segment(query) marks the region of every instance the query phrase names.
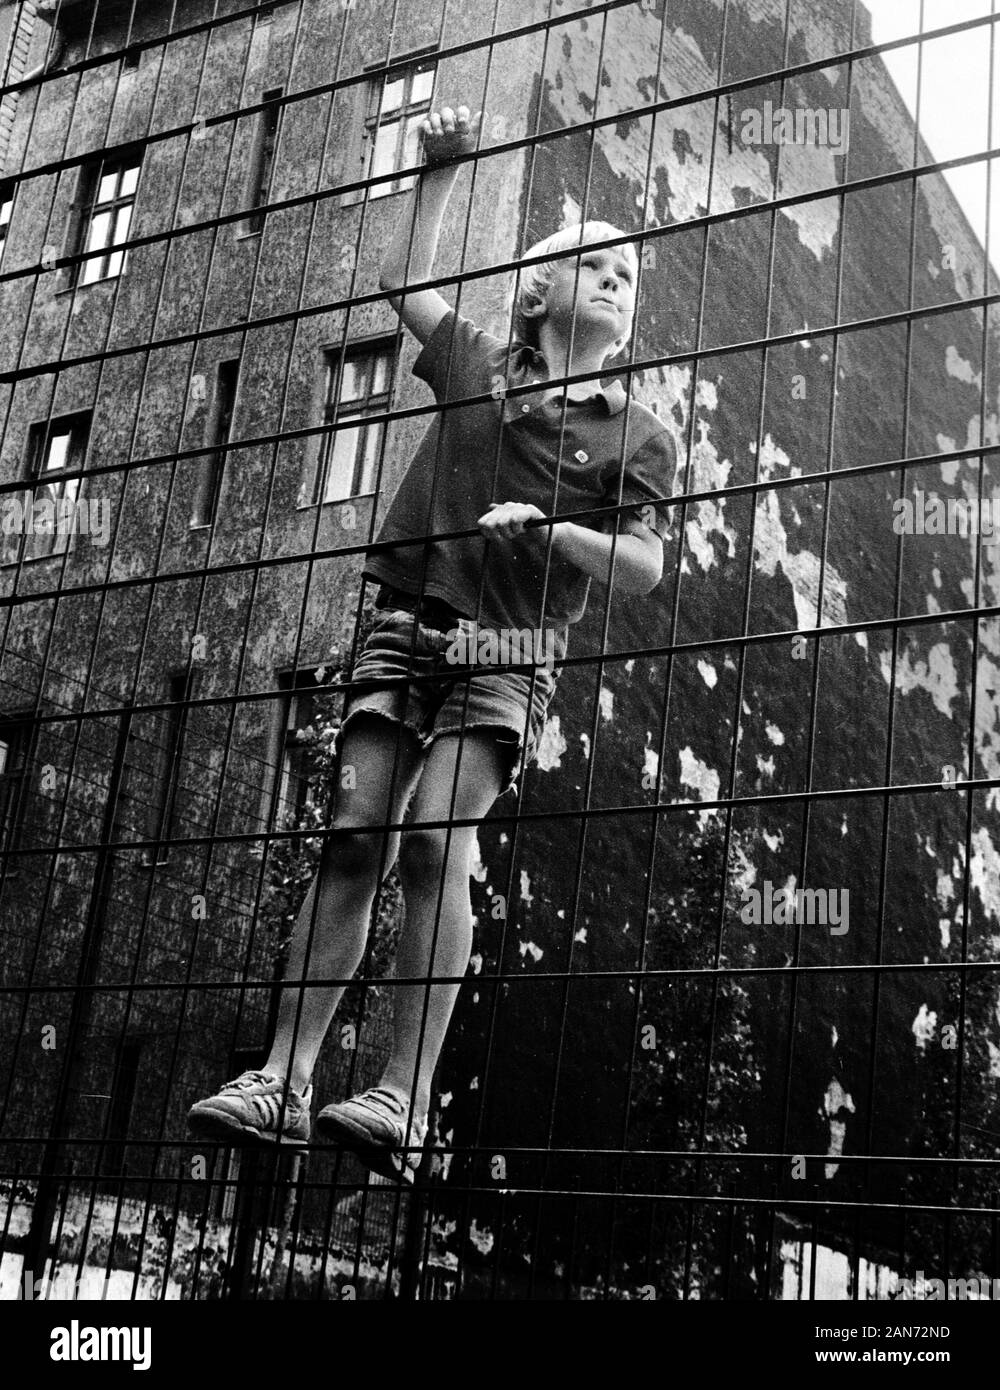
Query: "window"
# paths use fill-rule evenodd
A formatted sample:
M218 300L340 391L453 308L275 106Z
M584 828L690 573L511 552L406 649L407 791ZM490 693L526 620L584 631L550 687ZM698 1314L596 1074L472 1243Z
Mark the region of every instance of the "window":
M122 719L126 727L124 763L120 776L119 792L115 802L111 838L113 842L119 843L133 837L134 829L129 813L136 801L135 786L137 779L135 753L137 737L136 721L130 710L122 711Z
M385 423L379 422L370 425L363 423L365 416L385 412L389 407L394 353L394 339L386 342L348 350L341 363L342 349L326 350L323 407L323 424L341 426L321 436L320 454L310 504L334 502L373 491L383 447ZM344 421L359 421L345 426Z
M81 263L78 269L77 284L86 285L124 274L128 252L111 249L128 239L130 231L142 156L132 155L116 161L107 161L94 168L89 181L85 180L87 211L78 248L81 253L103 251L107 253Z
M103 1151L103 1172L108 1175L119 1175L126 1172L125 1157L128 1134L137 1087L139 1067L142 1045L133 1041L121 1041L118 1045L110 1099L106 1136L107 1142Z
M25 794L25 771L28 760L28 748L31 724L25 718L0 720L0 852L8 852L17 848L20 828L26 807ZM18 861L4 861L0 866L0 874L14 874Z
M317 683L316 671L298 671L279 675L279 686L288 692L280 703L282 719L275 813L275 824L279 826L293 825L301 817L306 803L311 757L311 744L300 737L300 732L308 729L314 720L314 699Z
M283 89L277 88L263 92L263 102L276 103L258 113L251 155L251 163L245 200L248 209L258 209L266 205L268 201L282 109L278 103L283 95ZM265 213L255 212L246 219L243 225L243 235L259 234L263 227Z
M298 737L299 730L307 730L314 721L314 698L324 671L320 669L276 672L276 683L282 694L272 702L266 751L262 764L265 775L262 779L258 827L263 833L272 828L287 828L299 820L304 810L308 789L312 744ZM260 859L265 853L264 840L254 845L253 854Z
M84 466L89 437L91 417L90 412L81 412L33 425L29 433L28 477L34 485L32 516L24 520L25 542L24 559L35 559L64 553L75 528L75 513L82 481L79 475ZM17 558L11 551L4 553L5 562Z
M189 674L171 676L167 698L172 707L154 715L153 755L155 759L155 774L147 821L146 838L160 842L145 854L146 863L161 865L167 862L169 852L167 843L176 828L176 807L188 712L186 703L191 696L191 678Z
M14 202L14 185L9 182L0 184L0 263L2 263L10 222L12 217Z
M218 363L212 407L206 430L206 444L214 451L199 461L201 471L193 506L190 525L194 528L211 526L214 520L226 457L223 447L229 441L235 404L240 364L238 358Z
M409 69L388 74L373 84L373 107L366 122L367 135L371 142L371 155L368 168L368 178L383 175L417 164L419 147L419 123L430 109L436 69L434 60L425 60ZM410 188L415 181L412 177L371 186L368 197L372 199Z

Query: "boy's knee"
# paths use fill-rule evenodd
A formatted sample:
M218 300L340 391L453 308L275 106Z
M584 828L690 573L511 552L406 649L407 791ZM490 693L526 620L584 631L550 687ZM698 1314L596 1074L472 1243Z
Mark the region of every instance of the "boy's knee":
M454 852L455 846L448 846L448 831L442 828L422 828L403 832L399 853L399 872L403 882L423 882L440 879L446 860Z
M321 866L324 871L333 872L342 877L361 880L375 878L382 866L385 837L375 829L341 826L334 824L325 837L321 858Z

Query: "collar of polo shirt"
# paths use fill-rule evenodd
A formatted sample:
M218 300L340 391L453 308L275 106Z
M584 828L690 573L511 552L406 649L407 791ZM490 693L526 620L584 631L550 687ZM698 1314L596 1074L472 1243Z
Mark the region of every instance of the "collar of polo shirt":
M620 381L616 378L608 387L602 387L597 383L591 383L594 388L592 395L583 399L584 402L594 399L602 401L609 415L615 415L625 408L627 401L627 395ZM548 365L543 353L528 344L523 344L516 350L515 359L518 368L526 373L535 367L548 375Z

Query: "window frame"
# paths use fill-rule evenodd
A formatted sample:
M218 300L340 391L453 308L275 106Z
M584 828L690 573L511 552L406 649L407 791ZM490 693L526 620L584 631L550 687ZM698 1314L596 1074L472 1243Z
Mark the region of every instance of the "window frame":
M395 66L391 73L386 73L384 62L367 63L363 70L365 79L354 84L351 111L345 113L345 121L353 135L347 146L341 171L334 179L338 182L364 181L371 177L377 142L377 130L381 122L381 107L387 80L396 80L402 72L411 75L432 67L435 74L427 109L431 108L440 62L440 49L436 44L393 59ZM406 190L413 180L393 180L374 188L356 188L339 195L337 202L341 208L352 207L368 198L377 200Z
M368 109L364 124L364 137L368 154L363 159L366 179L374 177L374 168L379 148L379 132L390 125L398 126L391 164L391 173L406 168L406 134L409 123L431 111L439 64L437 49L429 49L413 55L404 66L395 67L392 71L379 73L368 85ZM416 184L416 174L367 187L369 202L409 190ZM433 73L429 94L415 103L411 98L415 77L429 70ZM398 105L389 108L390 121L385 119L384 101L386 89L399 81L403 81L403 98Z
M300 490L299 510L322 506L332 506L376 495L387 438L387 421L366 427L363 422L370 414L382 414L390 409L395 389L399 356L397 335L380 336L322 347L322 371L317 410L323 432L317 436L310 464L311 475ZM355 448L349 491L340 496L327 496L337 438L350 430L356 430L360 436ZM364 394L342 400L340 394L348 364L366 363ZM386 361L385 388L379 391L370 389L378 376L379 359ZM366 469L370 429L377 431L377 441L372 454L370 470ZM343 431L326 427L352 421Z
M174 708L158 713L167 725L168 736L163 745L156 745L160 761L156 773L155 796L145 810L143 839L157 841L156 845L142 850L142 859L145 867L156 868L169 864L170 852L169 844L177 818L177 805L188 725L189 703L193 695L193 673L187 670L172 672L168 678L168 701Z
M24 474L25 492L31 494L34 503L35 495L43 489L55 489L54 500L56 505L55 522L46 548L40 548L39 539L46 536L47 532L34 530L23 533L17 538L17 545L8 552L0 547L0 567L62 557L70 551L75 532L60 536L57 521L59 509L67 496L67 484L76 483L73 495L74 508L83 500L84 475L89 452L93 410L86 410L67 413L31 423L28 430ZM53 439L66 433L68 440L65 464L58 468L45 467Z
M294 736L301 724L298 719L293 720L305 696L310 703L322 686L316 679L320 667L305 667L278 673L278 684L283 694L278 702L279 718L277 726L278 742L272 798L275 824L284 826L288 814L293 815L288 824L295 824L301 817L308 791L308 774L294 768L291 761L293 752L304 753L308 745L298 743ZM298 784L295 798L285 798L286 789L294 779ZM297 841L294 848L299 849L301 845ZM287 803L290 811L283 810Z
M265 836L282 822L282 791L286 775L285 761L291 741L289 728L295 696L303 691L313 693L321 691L325 685L317 680L317 674L323 667L322 663L314 667L307 666L275 670L274 682L281 694L269 701L269 712L258 818L261 836ZM269 842L264 838L255 843L251 852L256 858L263 859L266 855Z
M17 861L10 862L6 857L9 852L18 848L27 807L26 792L36 727L31 714L14 712L0 716L0 744L7 750L0 773L0 882L19 873ZM15 771L8 771L8 759L12 756L16 761Z
M128 251L115 251L115 247L128 240L132 232L141 181L144 151L141 146L109 153L81 169L77 205L79 222L71 239L73 255L83 255L90 251L101 250L104 254L73 264L72 288L85 288L121 278L128 272ZM93 227L97 216L109 216L109 238L102 247L90 246ZM104 181L115 173L115 192L113 198L101 200L101 193ZM128 223L122 236L118 238L118 222L121 212L128 210ZM128 193L121 192L126 173L135 171L134 184ZM117 267L112 271L112 264L117 258Z
M270 104L256 114L250 156L250 162L242 199L247 214L237 225L237 239L245 239L260 236L264 231L267 214L260 210L267 205L273 183L276 158L283 122L285 88L268 88L261 94L261 101Z
M239 391L242 359L237 357L218 360L215 367L215 381L211 408L204 434L205 453L199 461L199 472L189 525L191 531L211 529L215 526L227 454L224 447L230 442Z

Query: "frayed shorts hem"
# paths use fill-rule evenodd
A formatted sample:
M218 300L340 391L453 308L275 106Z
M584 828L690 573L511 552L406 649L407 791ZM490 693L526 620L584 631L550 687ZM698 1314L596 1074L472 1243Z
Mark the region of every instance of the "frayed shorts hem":
M358 713L376 714L405 727L416 736L423 753L441 736L460 736L474 731L491 730L503 751L505 772L501 795L515 788L522 769L534 761L558 675L545 665L500 670L487 665L459 670L445 662L445 653L451 642L448 634L421 624L409 610L390 610L377 621L355 663L351 678L355 688L346 697L340 734Z
M418 741L422 753L426 754L436 740L445 736L463 736L477 732L491 732L502 751L504 767L504 780L498 797L515 790L522 771L533 759L537 750L533 749L521 764L524 753L524 738L518 730L493 720L467 721L462 725L436 725L429 731L422 730L412 718L402 718L393 710L369 696L354 700L340 722L340 738L358 715L374 715L394 724L403 726Z

